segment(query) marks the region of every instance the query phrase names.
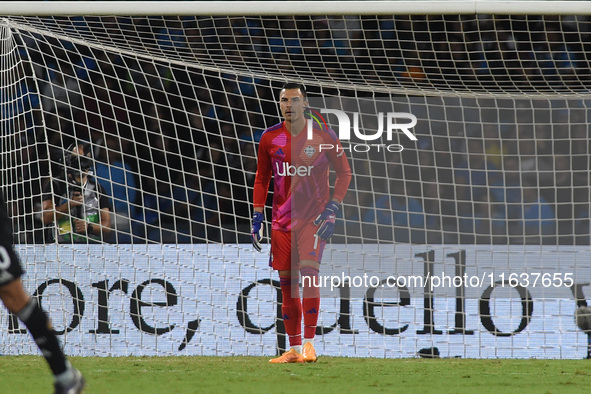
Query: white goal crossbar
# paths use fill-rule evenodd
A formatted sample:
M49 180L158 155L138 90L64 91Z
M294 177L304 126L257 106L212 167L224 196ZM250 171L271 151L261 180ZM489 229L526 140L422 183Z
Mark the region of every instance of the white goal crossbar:
M1 1L0 5L3 15L102 15L110 14L125 15L210 15L221 16L242 15L405 15L452 15L469 14L538 15L591 15L591 6L586 1L490 0L390 1L383 1L174 1L149 1L140 3L132 1Z

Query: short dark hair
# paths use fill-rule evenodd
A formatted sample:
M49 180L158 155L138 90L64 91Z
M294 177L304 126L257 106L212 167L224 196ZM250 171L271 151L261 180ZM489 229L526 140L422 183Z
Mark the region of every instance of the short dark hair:
M305 100L306 98L307 100L307 94L305 86L303 84L295 82L288 82L283 85L281 90L294 89L299 89L301 92Z

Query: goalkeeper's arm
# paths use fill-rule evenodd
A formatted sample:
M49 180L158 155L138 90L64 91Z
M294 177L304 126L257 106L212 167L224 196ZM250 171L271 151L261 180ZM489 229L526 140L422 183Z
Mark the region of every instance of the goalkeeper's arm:
M251 239L253 246L257 251L262 252L261 242L263 237L263 231L264 211L272 173L271 160L267 152L267 148L266 139L262 138L259 147L257 158L258 158L253 193L253 210L251 234Z

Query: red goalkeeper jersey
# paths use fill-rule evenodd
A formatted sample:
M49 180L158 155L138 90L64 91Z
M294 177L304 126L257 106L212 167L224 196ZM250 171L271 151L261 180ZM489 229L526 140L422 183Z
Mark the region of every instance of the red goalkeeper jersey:
M335 132L314 126L312 139L307 139L307 126L296 136L292 136L283 122L266 129L261 138L258 150L258 160L253 197L254 207L265 207L271 176L274 180L272 215L272 229L285 231L296 230L304 224L314 220L324 209L331 196L329 181L329 174L331 166L336 175L332 197L343 201L351 179L351 171L347 158Z

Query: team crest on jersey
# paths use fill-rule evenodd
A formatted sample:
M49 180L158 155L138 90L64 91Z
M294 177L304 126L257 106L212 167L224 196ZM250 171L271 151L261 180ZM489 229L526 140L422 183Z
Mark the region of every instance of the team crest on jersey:
M309 145L302 151L309 157L307 158L311 158L316 152L315 148L310 145Z

